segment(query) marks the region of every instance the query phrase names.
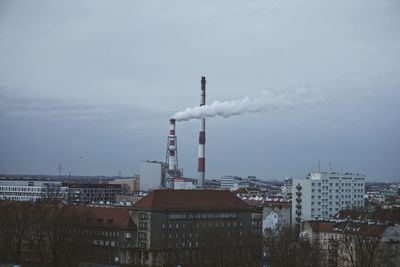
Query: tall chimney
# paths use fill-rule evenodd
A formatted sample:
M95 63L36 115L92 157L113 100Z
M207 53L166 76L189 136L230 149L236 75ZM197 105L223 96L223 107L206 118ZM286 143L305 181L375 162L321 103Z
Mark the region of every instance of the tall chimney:
M168 169L170 173L172 173L176 171L176 164L177 166L176 157L176 145L175 124L176 120L174 119L170 119L170 130L168 140Z
M204 117L200 119L199 139L198 164L198 184L199 188L204 189L205 187L205 119ZM206 80L204 76L201 79L201 93L200 106L204 106L206 101L205 95Z

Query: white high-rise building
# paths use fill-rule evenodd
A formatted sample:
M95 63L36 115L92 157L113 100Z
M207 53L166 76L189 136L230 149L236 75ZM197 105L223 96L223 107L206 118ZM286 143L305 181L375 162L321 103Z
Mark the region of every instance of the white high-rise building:
M307 175L306 179L293 179L292 188L292 216L294 225L302 220L323 219L329 218L336 214L339 210L354 208L364 208L365 176L360 174L331 172L315 172Z
M150 190L157 189L161 188L163 183L165 179L165 174L166 166L164 162L154 161L142 161L140 164L140 169L139 173L140 177L140 190L145 191Z

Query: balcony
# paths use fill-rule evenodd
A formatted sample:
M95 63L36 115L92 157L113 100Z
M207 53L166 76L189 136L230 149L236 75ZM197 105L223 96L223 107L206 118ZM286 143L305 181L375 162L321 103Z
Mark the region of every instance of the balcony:
M300 216L301 214L301 210L296 210L296 215Z
M298 191L297 193L296 191L296 194L299 198L302 194L302 193Z
M298 197L297 199L296 197L296 202L299 203L303 202L302 201L302 199Z
M301 190L302 188L300 184L299 183L296 187L297 190Z
M296 205L297 210L298 209L301 209L302 206L298 204L299 205Z

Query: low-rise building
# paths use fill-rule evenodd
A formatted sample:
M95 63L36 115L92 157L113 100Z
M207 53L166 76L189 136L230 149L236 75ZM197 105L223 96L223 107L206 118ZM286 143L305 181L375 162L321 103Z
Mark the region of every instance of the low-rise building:
M262 220L262 227L263 233L266 231L278 231L284 228L291 228L291 202L273 201L266 201L263 203Z
M63 186L61 182L55 181L28 180L25 179L0 179L0 200L27 201L36 201L44 198L48 199L52 199L60 201L67 201L68 191L67 187Z
M399 266L400 262L400 225L391 226L365 223L343 222L315 221L306 221L301 224L301 237L320 247L320 254L322 258L322 266L345 266Z
M68 203L72 205L111 205L117 203L116 196L122 192L122 188L121 184L105 184L83 183L66 183L63 185L68 187Z

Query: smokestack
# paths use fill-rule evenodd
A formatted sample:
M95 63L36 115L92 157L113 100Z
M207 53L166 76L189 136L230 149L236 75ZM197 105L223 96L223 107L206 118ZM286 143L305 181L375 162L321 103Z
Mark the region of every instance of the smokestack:
M199 188L204 189L205 187L205 118L203 117L201 118L200 119L199 140L198 163L198 184ZM206 101L205 101L206 92L205 94L206 80L204 76L201 79L201 91L200 106L204 106Z
M168 140L168 169L170 173L173 173L176 169L176 140L175 129L176 125L175 124L176 120L174 119L170 119L170 130Z

